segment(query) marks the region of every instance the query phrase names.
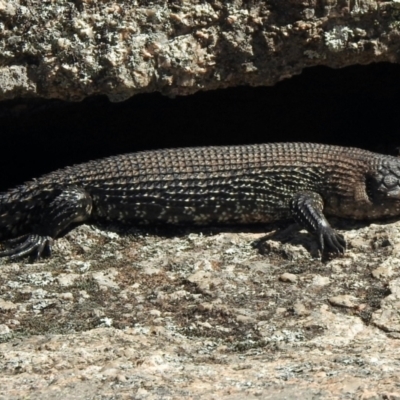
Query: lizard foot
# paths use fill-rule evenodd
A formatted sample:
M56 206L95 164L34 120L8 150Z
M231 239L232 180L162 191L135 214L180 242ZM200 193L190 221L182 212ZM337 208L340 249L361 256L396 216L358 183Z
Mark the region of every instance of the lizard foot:
M329 252L340 254L344 254L346 249L346 242L343 236L335 231L334 229L329 226L325 226L321 225L318 230L317 233L318 242L321 253L323 253L325 248Z
M42 236L35 234L29 234L17 238L6 241L4 243L7 247L16 244L17 246L5 250L0 252L0 257L4 257L8 256L13 259L25 256L29 254L35 253L35 258L40 258L44 250L51 254L53 239L48 236Z

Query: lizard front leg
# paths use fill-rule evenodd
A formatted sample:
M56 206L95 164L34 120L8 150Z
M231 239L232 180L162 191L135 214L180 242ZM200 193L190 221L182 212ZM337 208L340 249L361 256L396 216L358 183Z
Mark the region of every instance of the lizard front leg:
M337 253L344 253L346 249L346 243L344 237L333 230L323 213L323 198L317 193L309 191L304 191L294 195L290 202L290 209L293 219L299 224L317 237L319 248L322 253L325 249Z
M71 224L75 222L85 221L90 217L92 209L92 200L90 196L84 189L73 186L62 190L56 197L52 199L48 205L44 205L42 212L43 214L39 224L33 228L33 232L5 242L5 246L15 246L0 252L0 257L9 256L13 259L34 253L38 259L46 248L50 254L53 240Z

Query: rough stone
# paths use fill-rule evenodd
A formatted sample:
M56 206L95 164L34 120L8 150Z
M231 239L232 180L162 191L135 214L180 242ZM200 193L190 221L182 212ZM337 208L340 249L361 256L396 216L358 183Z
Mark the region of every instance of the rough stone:
M314 239L311 235L295 234L281 242L274 239L271 253L261 254L251 244L258 233L245 233L239 227L207 234L200 228L178 229L175 236L173 227L165 228L169 235L153 235L151 230L131 233L124 227L105 242L109 229L80 226L54 242L53 257L35 263L0 261L0 334L0 399L100 398L104 399L121 398L274 398L334 399L353 398L395 398L400 382L397 372L400 355L400 270L396 248L400 240L400 222L356 228L350 221L340 233L361 245L350 247L344 256L323 260L304 255L312 246ZM363 246L379 237L384 238L389 231L392 246ZM383 265L392 273L378 279L371 273ZM280 279L285 273L297 277L293 285ZM289 245L294 258L288 259L285 252ZM148 274L150 266L159 273ZM65 255L70 259L66 268ZM89 250L82 252L82 244Z
M8 301L4 301L4 300L0 298L0 311L4 312L14 310L17 308L17 304L16 306L13 302Z
M343 307L351 308L355 307L358 303L358 299L356 297L349 295L338 295L340 296L336 296L329 298L329 302L333 305Z
M399 62L399 7L396 1L367 0L350 2L328 1L279 1L273 0L235 1L161 0L151 1L83 1L1 0L0 8L0 100L18 97L31 97L56 98L76 101L91 95L105 94L113 101L121 101L138 93L158 91L171 96L190 94L199 91L243 85L270 85L299 73L306 67L324 65L336 68L354 64L363 64L382 61Z
M298 278L295 274L288 273L284 273L278 278L283 282L296 283Z

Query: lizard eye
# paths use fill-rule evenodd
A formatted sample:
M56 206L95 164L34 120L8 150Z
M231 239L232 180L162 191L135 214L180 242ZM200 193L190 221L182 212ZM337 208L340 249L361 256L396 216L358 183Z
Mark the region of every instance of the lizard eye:
M388 187L386 188L391 188L397 185L398 185L399 181L397 177L390 174L384 177L383 182L384 186Z

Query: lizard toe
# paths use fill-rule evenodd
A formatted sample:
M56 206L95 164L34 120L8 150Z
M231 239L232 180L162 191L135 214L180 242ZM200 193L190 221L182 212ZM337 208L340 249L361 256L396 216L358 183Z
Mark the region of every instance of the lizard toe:
M18 243L17 247L13 247L0 252L0 257L5 257L9 256L13 259L19 258L33 253L36 251L36 258L40 258L41 254L42 254L46 247L50 247L53 240L51 237L46 236L42 236L35 234L29 234L14 240L14 243ZM8 241L8 245L10 245L10 241ZM23 241L21 240L26 239Z
M346 242L343 236L334 231L334 229L329 226L324 226L319 230L318 235L320 251L323 252L325 248L329 252L340 254L344 254L346 249Z

